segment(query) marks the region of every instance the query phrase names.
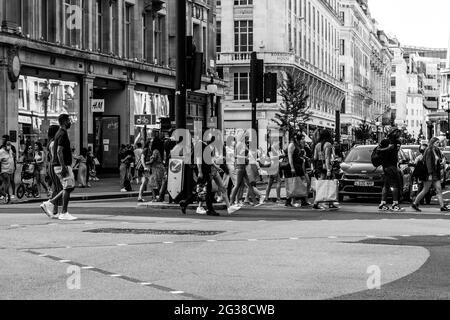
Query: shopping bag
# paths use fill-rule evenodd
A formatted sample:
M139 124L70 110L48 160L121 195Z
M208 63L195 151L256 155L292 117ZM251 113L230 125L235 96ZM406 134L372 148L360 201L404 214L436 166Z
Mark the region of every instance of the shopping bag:
M315 188L316 194L315 201L316 203L323 202L334 202L338 201L338 180L317 180L315 183Z
M287 198L298 198L307 197L308 194L307 190L307 186L305 182L299 177L296 177L292 178L287 178L286 181L286 194Z

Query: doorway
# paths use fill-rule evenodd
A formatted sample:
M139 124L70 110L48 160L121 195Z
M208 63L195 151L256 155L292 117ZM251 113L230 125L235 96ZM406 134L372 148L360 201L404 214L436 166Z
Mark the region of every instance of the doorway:
M120 132L120 116L112 116L94 115L95 138L94 145L94 153L99 161L102 172L117 172L119 168L119 154Z

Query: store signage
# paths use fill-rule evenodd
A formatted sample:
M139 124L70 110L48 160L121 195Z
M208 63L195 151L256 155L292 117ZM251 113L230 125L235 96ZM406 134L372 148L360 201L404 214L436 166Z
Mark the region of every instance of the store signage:
M211 129L213 128L217 128L217 117L212 117L208 119L207 127Z
M135 125L156 125L156 115L135 115Z
M31 117L27 116L25 116L19 115L18 118L18 122L24 124L32 124L32 120Z
M105 104L104 99L93 99L92 102L91 107L91 111L94 113L103 113L105 109L104 110L104 106Z

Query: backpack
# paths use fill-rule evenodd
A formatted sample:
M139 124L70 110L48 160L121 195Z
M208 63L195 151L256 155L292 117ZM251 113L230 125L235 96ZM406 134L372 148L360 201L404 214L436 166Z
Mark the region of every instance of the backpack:
M379 152L379 147L376 147L373 151L371 156L371 160L372 164L375 168L382 166L382 156L380 150Z

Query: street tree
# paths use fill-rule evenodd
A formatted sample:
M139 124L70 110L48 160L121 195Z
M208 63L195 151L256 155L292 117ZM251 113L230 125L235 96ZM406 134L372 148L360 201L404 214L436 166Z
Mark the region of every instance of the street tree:
M283 101L280 106L280 110L275 114L275 118L271 120L276 123L280 127L280 131L284 134L287 132L291 135L296 132L301 132L305 130L307 122L313 113L310 109L310 105L308 105L308 101L309 97L306 84L302 80L298 71L286 71L286 77L280 83L280 89L279 93Z
M356 129L355 132L356 139L363 142L364 145L366 145L367 139L368 141L371 137L372 131L372 126L368 123L366 119L364 119L359 125Z

